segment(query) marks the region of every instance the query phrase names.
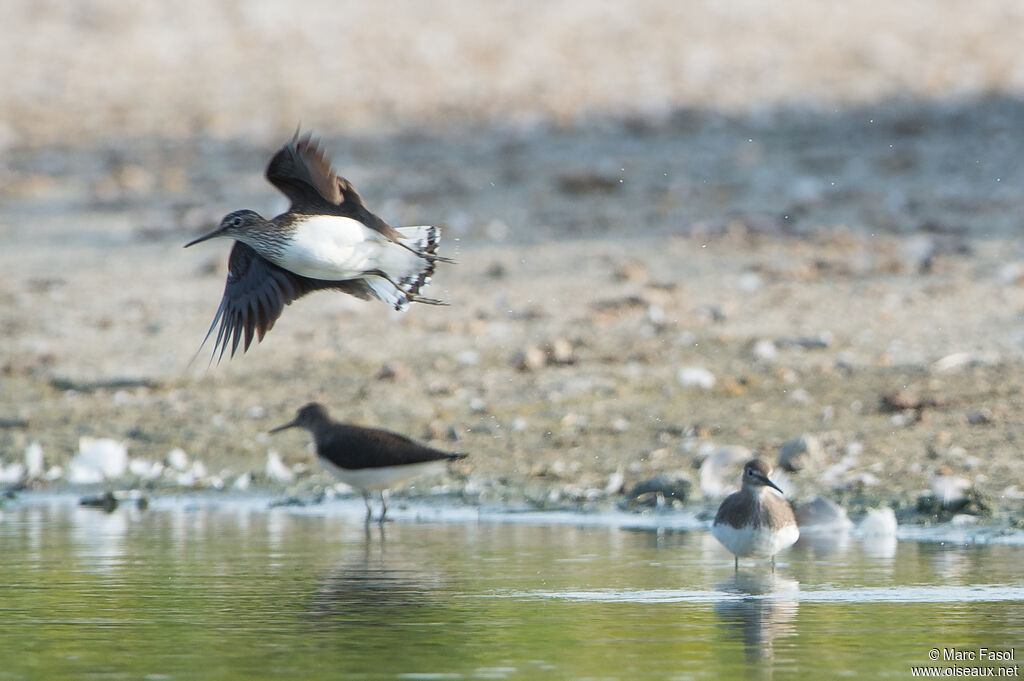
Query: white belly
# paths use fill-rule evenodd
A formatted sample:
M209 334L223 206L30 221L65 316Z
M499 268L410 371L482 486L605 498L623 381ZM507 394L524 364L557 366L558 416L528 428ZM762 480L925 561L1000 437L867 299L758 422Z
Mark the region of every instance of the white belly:
M788 525L774 532L765 527L757 528L735 528L727 524L723 523L714 525L712 529L713 536L732 553L739 557L754 556L767 558L773 556L783 549L795 543L799 537L799 531L796 525Z
M393 488L409 480L423 475L444 473L447 461L443 459L414 464L379 468L349 469L342 469L321 458L320 462L322 467L331 472L337 479L354 488L366 491L378 491Z
M339 280L356 278L364 272L382 268L382 252L388 242L377 232L368 228L356 220L337 216L314 216L297 224L295 233L284 251L275 262L280 266L302 276L327 280Z

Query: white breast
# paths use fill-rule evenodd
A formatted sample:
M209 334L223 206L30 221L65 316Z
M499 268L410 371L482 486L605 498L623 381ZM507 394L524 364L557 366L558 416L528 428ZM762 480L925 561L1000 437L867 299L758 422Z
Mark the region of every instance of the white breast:
M296 223L296 230L284 251L275 262L286 269L306 277L329 280L338 280L354 278L365 272L380 268L381 251L386 242L381 235L354 219L336 216L313 216Z
M734 528L726 523L713 525L712 530L713 536L731 552L740 557L750 556L767 557L773 556L783 549L795 543L799 537L799 531L796 525L788 525L774 532L766 527L755 528L751 527Z

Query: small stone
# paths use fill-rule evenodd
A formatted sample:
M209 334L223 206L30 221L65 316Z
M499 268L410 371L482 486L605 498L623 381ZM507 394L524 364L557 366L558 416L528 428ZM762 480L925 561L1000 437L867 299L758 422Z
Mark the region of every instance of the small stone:
M642 283L648 280L649 276L648 270L645 264L636 260L630 260L615 267L613 275L614 280L621 283L629 282L634 283Z
M764 285L763 278L755 272L745 272L739 277L738 286L741 291L748 293L752 293L761 289Z
M75 484L92 484L119 477L126 472L128 464L127 447L124 443L107 438L96 439L82 436L79 443L79 450L72 459L69 465L69 481Z
M574 363L574 349L572 343L563 338L559 338L552 342L548 350L547 359L550 363L562 365L566 365Z
M825 461L825 451L817 437L806 433L786 443L780 449L778 460L779 466L786 471L795 472L803 470L809 466L819 465Z
M620 467L608 477L604 490L605 494L619 494L624 488L624 470Z
M852 523L849 519L844 509L831 500L821 497L816 497L813 501L797 506L794 511L800 531L809 533L818 532L845 531L852 527Z
M767 339L761 339L755 342L751 350L752 354L758 361L769 362L773 360L778 356L777 347L774 341Z
M898 525L896 517L893 509L886 507L870 510L860 524L860 529L864 536L875 536L888 537L895 536L897 531Z
M700 465L700 487L704 495L711 498L717 498L722 497L738 489L740 474L743 465L753 457L750 450L742 446L728 445L713 448L707 454Z
M683 387L698 387L704 389L710 389L714 387L717 381L715 375L706 369L699 367L690 367L681 367L677 373L677 380Z
M190 465L190 461L186 452L179 448L175 448L168 453L167 458L168 465L175 470L180 471L184 471L188 469Z
M692 482L683 474L662 474L655 477L637 483L626 496L631 503L647 495L653 495L659 504L665 501L676 501L683 504L689 496L692 488Z
M405 365L399 362L389 362L382 365L375 376L378 381L393 381L406 375L407 369Z
M479 364L480 360L480 353L474 350L469 349L458 352L455 357L457 363L463 366L475 366Z
M984 425L991 424L994 420L992 412L986 408L982 408L969 412L967 415L967 420L970 425Z
M971 487L971 482L964 478L948 475L938 475L933 478L930 485L931 492L942 508L948 510L958 510L968 503L967 492Z
M518 371L534 371L544 367L547 363L547 356L545 352L535 345L532 345L518 352L513 356L512 363Z
M113 492L108 491L101 495L97 495L82 497L79 501L79 506L94 508L101 508L104 512L109 513L113 512L118 507L118 501Z
M267 462L265 468L265 473L270 480L278 482L290 482L294 480L295 476L291 469L284 463L277 451L269 450L267 457Z
M43 475L44 469L44 460L42 448L38 441L32 441L26 448L24 454L24 460L27 476L31 479L38 479Z

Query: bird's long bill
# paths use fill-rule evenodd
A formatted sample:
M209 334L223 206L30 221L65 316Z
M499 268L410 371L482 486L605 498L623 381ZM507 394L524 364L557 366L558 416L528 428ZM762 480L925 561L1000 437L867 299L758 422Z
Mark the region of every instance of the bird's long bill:
M209 233L199 237L185 244L184 248L187 248L198 243L220 236L223 230L219 227L218 228Z
M276 433L283 430L295 427L299 424L294 420L290 422L280 426L274 428L267 432L270 434Z
M785 494L776 484L766 477L764 479L765 484L780 492L780 494Z

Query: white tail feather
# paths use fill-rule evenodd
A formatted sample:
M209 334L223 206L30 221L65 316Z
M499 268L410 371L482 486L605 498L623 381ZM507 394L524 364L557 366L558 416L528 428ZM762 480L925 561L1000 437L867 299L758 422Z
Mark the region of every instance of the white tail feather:
M434 255L439 243L439 230L432 226L410 226L396 229L404 239L403 243L387 242L381 257L380 268L386 277L374 276L368 277L366 281L376 296L399 311L405 309L410 301L432 302L419 296L419 292L429 284L434 270Z

